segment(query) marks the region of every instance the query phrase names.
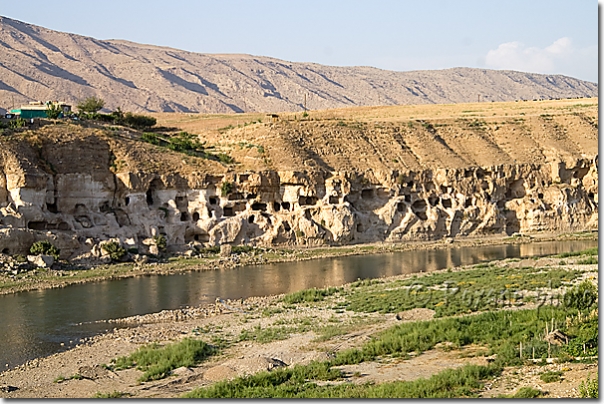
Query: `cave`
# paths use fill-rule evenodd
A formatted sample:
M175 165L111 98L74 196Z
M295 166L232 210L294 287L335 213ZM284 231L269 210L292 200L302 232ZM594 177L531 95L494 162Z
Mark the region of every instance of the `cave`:
M244 199L243 195L242 194L238 192L233 192L235 193L230 193L228 196L228 200L232 201L233 200L240 200Z
M250 200L251 199L256 199L257 195L252 193L253 194L248 194L246 195L246 199Z
M215 197L209 197L209 204L212 205L216 205L218 202L217 198Z
M161 180L156 178L152 181L151 182L148 189L146 193L146 199L148 206L152 206L157 201L154 199L157 199L155 192L156 190L164 188L164 184Z
M47 226L47 223L43 221L30 221L32 222L28 222L27 227L28 229L37 230L46 230Z
M543 199L544 198L544 194L542 193L538 193L538 197L539 199Z
M411 201L411 195L404 195L404 201L408 203L412 202Z
M282 209L287 210L289 211L291 208L291 204L288 202L282 202L281 205Z
M464 207L467 208L471 207L472 205L472 198L467 198L464 203Z
M47 211L51 212L52 213L58 213L58 211L57 206L56 201L56 199L54 203L46 203L46 207Z
M253 210L260 211L266 211L267 209L267 204L265 203L256 202L251 205L251 209Z
M281 204L278 202L273 202L273 209L275 212L279 212L281 208Z
M7 248L5 248L2 250L2 254L9 255L10 253L9 249Z
M152 206L154 202L153 195L153 191L150 189L149 188L146 192L146 201L148 206Z
M127 206L128 206L130 202L130 197L125 197L124 202L126 207Z
M436 206L438 204L439 198L438 196L433 196L435 195L428 197L429 204L432 206Z
M175 203L178 210L186 209L188 205L188 203L186 197L182 196L176 196L175 199Z
M317 197L311 196L303 197L305 196L300 196L299 200L299 204L302 206L309 205L314 205L317 203L318 199Z
M359 222L356 226L356 230L358 233L362 233L364 230L363 225L360 223Z
M339 197L337 196L330 196L329 199L329 203L332 204L338 204L339 202Z
M180 221L184 222L189 220L189 216L188 212L181 212L180 217Z
M255 217L254 215L250 215L248 218L248 223L250 224L254 223Z
M397 211L399 212L403 212L406 210L406 206L405 203L401 202L400 202L398 203L397 204Z
M447 209L452 207L452 200L449 198L444 198L442 199L441 200L442 206Z
M235 214L232 206L227 206L223 208L223 216L227 217L231 217L236 215Z
M282 222L284 230L288 232L291 231L291 227L287 221L283 221L285 222Z
M421 199L416 201L411 205L411 208L414 214L421 220L427 220L427 216L425 212L427 205L426 201L425 201Z
M197 222L200 218L200 216L198 212L194 212L192 217L193 219L193 221Z
M363 189L361 192L361 198L364 199L369 199L373 198L374 194L374 190L372 189Z
M99 211L102 213L108 213L112 211L109 201L103 201L103 202L99 207Z

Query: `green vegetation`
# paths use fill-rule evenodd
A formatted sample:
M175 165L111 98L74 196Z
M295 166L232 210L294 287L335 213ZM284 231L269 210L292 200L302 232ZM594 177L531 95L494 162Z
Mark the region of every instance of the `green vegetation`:
M316 302L321 301L325 299L325 297L330 296L342 290L342 288L331 287L324 289L316 289L316 288L305 290L300 291L289 294L283 297L283 302L290 304L294 304L304 302Z
M97 392L92 398L110 399L119 398L130 396L130 394L128 393L123 392L119 391L112 391L114 392L107 393Z
M567 252L557 255L558 258L563 258L579 256L585 255L590 256L597 256L598 254L598 247L594 247L589 249L580 251L572 252Z
M159 251L162 252L166 250L167 246L167 241L166 237L162 234L161 234L154 236L153 239Z
M91 114L96 113L104 107L105 103L103 99L92 96L80 102L77 105L78 111Z
M66 377L62 375L59 376L53 380L53 383L60 383L67 380L81 380L83 377L79 374L77 373L69 377Z
M435 310L437 317L480 311L499 307L523 304L521 291L533 291L543 288L556 289L581 275L580 271L569 271L562 269L552 269L545 271L533 268L521 269L490 267L485 272L483 264L475 269L457 272L446 272L442 271L420 277L394 282L386 289L379 285L371 286L353 290L346 296L345 307L349 310L360 312L375 312L386 313L419 308L427 308Z
M561 377L563 373L562 371L548 371L543 373L540 375L540 379L544 382L547 383L557 382L561 380Z
M593 379L588 375L587 379L581 382L579 386L579 390L580 398L598 398L598 378Z
M59 118L62 114L63 111L59 105L51 103L50 103L48 104L47 105L46 114L47 118L51 119L55 119Z
M529 387L521 387L515 394L511 395L501 395L496 398L537 398L541 396L542 392L539 390Z
M216 349L202 341L189 338L185 338L179 342L166 345L162 347L155 343L140 348L129 356L120 357L112 361L114 370L124 369L134 367L144 372L143 376L138 380L142 382L164 378L169 375L170 371L176 368L184 366L188 367L196 364L215 353Z
M565 306L572 309L583 310L590 309L595 304L598 297L597 287L591 282L586 280L574 286L565 293L563 300Z
M35 255L48 255L52 256L56 260L59 258L60 250L48 241L46 240L42 240L33 243L29 250L30 254Z
M346 383L334 385L327 384L320 386L312 381L327 381L341 379L343 375L338 370L331 368L324 362L314 362L305 366L298 365L290 369L278 369L271 372L262 372L251 376L238 378L232 381L219 382L207 388L196 389L183 396L187 398L434 398L477 397L476 393L482 386L481 381L499 375L500 369L493 366L480 366L470 365L457 369L446 370L427 379L422 378L414 381L403 381L383 383L375 385L371 383L359 384Z
M108 253L113 262L117 262L121 261L126 254L126 250L121 246L119 242L113 241L109 241L109 242L102 244L102 249L107 253Z
M224 197L225 197L232 192L234 187L232 183L228 181L226 181L221 184L221 196Z

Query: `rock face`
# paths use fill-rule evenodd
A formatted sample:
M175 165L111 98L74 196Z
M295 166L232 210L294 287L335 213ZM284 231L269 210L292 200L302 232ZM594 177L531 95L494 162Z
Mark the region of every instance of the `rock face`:
M338 123L307 122L300 133L273 123L261 127L256 141L266 139L265 165L258 165L256 170L241 170L209 160L187 156L137 141L132 134L68 125L50 126L18 136L0 138L0 254L27 254L32 243L46 238L61 249L61 259L111 261L106 246L113 241L139 257L164 250L181 253L218 245L225 256L233 245L280 246L313 246L376 242L400 242L474 236L542 232L566 232L598 229L598 185L597 130L588 116L568 115L526 118L522 126L498 120L496 126L486 121L479 130L453 120L410 128L407 122L373 130L367 124L338 133ZM509 147L509 139L529 139L530 152ZM490 164L470 164L466 161L494 161Z
M107 109L120 108L132 111L225 113L232 112L261 112L302 111L305 93L308 107L313 110L351 106L474 102L478 97L485 101L504 101L578 97L597 97L597 84L559 75L546 75L509 71L461 68L433 71L393 72L369 67L344 67L326 66L313 63L294 63L267 57L247 55L200 54L174 49L122 41L106 41L47 29L0 16L0 48L2 53L0 99L20 103L35 100L60 99L75 104L83 98L94 95L105 99Z

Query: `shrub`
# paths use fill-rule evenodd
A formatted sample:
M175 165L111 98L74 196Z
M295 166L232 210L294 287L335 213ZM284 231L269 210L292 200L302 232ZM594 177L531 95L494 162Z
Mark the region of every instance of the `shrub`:
M325 297L330 296L340 291L342 288L331 287L324 289L312 289L304 290L292 293L284 296L283 301L289 304L293 304L305 302L315 302L324 300Z
M599 398L598 395L599 386L598 385L598 378L593 379L588 375L587 379L581 382L579 386L579 390L580 398Z
M112 241L108 241L110 242L105 243L102 245L102 249L109 254L110 258L114 261L119 261L123 258L126 253L126 251L118 242Z
M105 103L103 99L93 96L89 97L77 104L78 111L92 114L96 113L104 107Z
M55 119L59 118L62 114L62 110L60 106L56 104L51 103L47 105L46 114L47 118L51 119Z
M542 392L539 390L529 387L521 387L515 394L511 395L504 395L497 397L500 398L536 398L541 396Z
M129 368L134 366L145 373L139 380L143 382L145 381L161 379L169 375L170 371L179 367L187 367L192 366L200 362L209 356L215 353L216 349L202 341L189 338L185 338L179 342L166 345L162 347L156 344L147 345L140 348L129 356L120 357L114 360L114 369L116 370Z
M166 249L167 245L167 240L165 236L161 234L153 237L153 239L156 245L160 251L164 251Z
M126 125L137 129L141 129L148 128L154 126L157 122L155 118L143 115L138 115L127 112L122 119L122 123Z
M233 185L232 183L227 181L228 182L223 182L221 185L221 196L225 197L233 191Z
M40 254L53 256L55 259L59 259L60 250L53 245L47 240L41 240L43 241L38 241L32 244L30 248L30 254L34 255L38 255Z
M591 282L586 280L575 286L566 292L563 298L563 302L566 307L572 309L583 310L591 308L596 302L598 295L596 286Z
M543 373L540 375L540 379L544 382L547 383L557 382L561 380L561 377L563 373L562 371L548 371Z
M131 395L128 393L117 391L112 391L114 392L106 393L98 392L91 398L99 398L103 399L120 398L125 397Z

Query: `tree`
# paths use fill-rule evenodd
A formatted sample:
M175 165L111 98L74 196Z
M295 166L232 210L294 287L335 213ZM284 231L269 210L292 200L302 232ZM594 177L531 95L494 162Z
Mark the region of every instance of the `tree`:
M99 111L104 107L105 103L103 99L93 96L87 98L83 101L77 104L77 107L80 112L91 113L95 113Z
M47 118L52 119L56 119L60 117L62 113L63 112L61 107L57 104L49 103L47 106L46 112Z

